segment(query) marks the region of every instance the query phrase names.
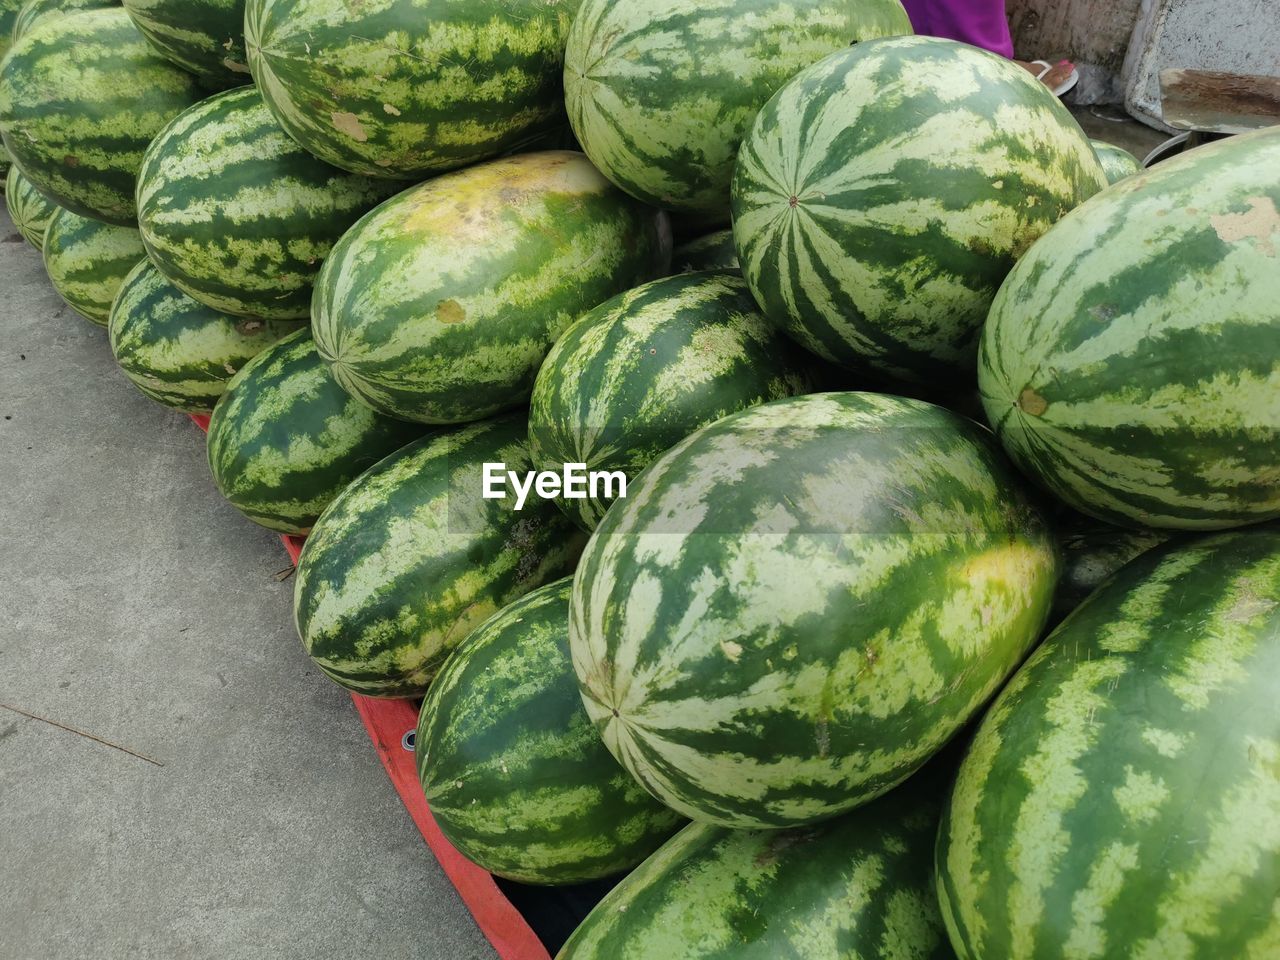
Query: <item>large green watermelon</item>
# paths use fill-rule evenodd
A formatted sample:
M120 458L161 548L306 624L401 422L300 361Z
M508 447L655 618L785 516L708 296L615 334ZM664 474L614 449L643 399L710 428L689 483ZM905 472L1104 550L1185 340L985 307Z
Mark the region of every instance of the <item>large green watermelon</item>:
M707 226L728 222L729 186L737 150L761 106L797 71L853 42L911 33L909 19L899 0L702 0L695 4L662 0L584 0L569 35L564 72L566 103L573 128L588 157L619 187L650 204L695 215Z
M566 578L519 599L477 628L449 658L423 703L416 737L417 769L433 816L448 839L462 854L492 873L530 884L571 884L608 876L634 868L680 826L684 819L652 798L609 754L584 709L570 658L568 635L570 580Z
M579 315L619 292L667 272L671 249L667 216L635 202L608 183L580 152L550 151L497 160L428 181L400 195L360 220L338 243L318 278L311 316L317 344L343 387L380 411L405 419L444 424L471 421L526 404L539 366L555 339Z
M1112 144L1099 140L1093 139L1091 144L1110 184L1114 184L1128 177L1138 173L1143 169L1140 161L1130 152Z
M12 39L15 43L36 23L47 17L58 17L79 11L121 6L120 0L27 0L23 2L19 1L20 5L12 26ZM4 5L4 0L0 0L0 6Z
M1045 85L1007 59L966 45L923 36L862 42L799 73L762 109L743 145L733 182L733 230L744 274L765 314L811 351L845 367L935 387L971 381L978 333L997 290L1018 257L1064 214L1107 184L1099 163L1078 123Z
M367 175L419 179L507 152L563 123L561 76L565 38L579 0L385 0L377 4L348 3L343 0L248 0L244 31L251 71L273 113L292 138L320 158L342 168Z
M790 343L760 314L741 276L725 272L701 272L660 279L625 292L588 312L559 338L539 370L530 403L529 434L534 461L540 469L560 472L569 464L585 464L586 471L619 471L632 481L654 459L698 428L745 407L813 390L807 355ZM557 503L585 529L594 529L613 499L601 487L585 498L558 498Z
M1105 521L1132 526L1196 529L1226 528L1280 517L1280 179L1280 129L1274 128L1194 150L1116 185L1060 223L1024 257L1001 290L983 334L978 378L989 420L1017 464L1073 507Z
M700 823L688 826L614 888L585 919L558 955L558 960L867 960L952 960L932 884L932 848L938 820L938 782L926 770L887 797L842 818L812 827L782 831L729 829Z
M938 887L952 943L961 959L1048 960L1085 957L1214 960L1276 957L1280 893L1280 531L1261 529L1203 538L1186 546L1165 545L1133 561L1076 610L1017 673L983 721L961 769L938 840Z
M328 676L349 689L371 696L406 697L422 695L447 655L492 614L537 587L572 572L583 539L550 501L532 499L518 512L510 499L483 499L483 463L505 463L508 470L530 470L524 416L513 414L426 438L378 464L349 487L323 515L306 544L297 573L294 620L308 653Z
M37 250L42 250L46 228L51 217L58 207L41 194L16 166L10 166L5 179L5 202L8 213L13 223L25 240Z
M346 173L315 159L289 139L272 118L254 87L221 92L188 110L163 129L146 152L138 182L138 220L150 256L167 278L194 299L226 313L269 319L302 319L309 314L312 286L322 261L337 240L359 216L404 185Z
M210 413L234 374L257 354L301 326L296 321L265 321L222 314L190 298L166 280L149 260L144 259L124 280L111 309L108 329L112 351L123 372L144 395L166 406L189 413Z
M146 256L138 230L134 227L114 225L80 216L64 208L57 208L49 219L42 248L44 264L52 285L62 298L81 316L100 326L107 324L114 299L125 278Z
M0 137L20 167L42 193L74 213L118 225L132 225L136 218L134 189L143 151L163 126L201 96L194 78L156 55L123 9L111 6L40 19L13 47L0 74Z
M1103 582L1135 557L1169 540L1172 535L1167 531L1144 529L1126 529L1097 521L1072 512L1054 525L1062 551L1063 569L1055 595L1051 620L1056 623L1077 607Z
M244 0L123 0L124 6L141 32L162 56L196 76L209 89L222 89L251 82L244 45Z
M1047 528L984 430L949 411L916 400L866 393L827 393L786 399L733 414L697 432L653 463L596 528L575 575L571 630L574 663L588 710L612 752L656 797L696 820L738 827L798 825L841 813L878 796L912 773L985 703L1035 642L1048 613L1057 574L1057 551Z
M358 474L423 433L420 427L379 416L348 396L330 377L305 328L262 351L233 377L213 411L208 430L208 459L217 489L246 517L275 531L306 535L324 509Z

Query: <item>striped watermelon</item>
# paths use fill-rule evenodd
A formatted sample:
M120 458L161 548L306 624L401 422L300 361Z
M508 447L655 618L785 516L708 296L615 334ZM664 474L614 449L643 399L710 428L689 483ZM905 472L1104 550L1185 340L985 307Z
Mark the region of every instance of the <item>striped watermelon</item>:
M36 23L48 16L62 16L79 11L120 6L120 0L25 0L18 0L20 6L12 26L12 39L15 43ZM1 7L6 0L0 0Z
M575 575L571 628L574 663L588 711L615 757L660 800L696 820L737 827L780 827L813 822L868 802L911 774L979 709L1028 652L1046 620L1058 570L1053 538L985 432L972 422L920 401L867 393L827 393L783 400L735 413L697 432L653 463L596 528Z
M841 365L930 386L971 380L977 337L996 291L1018 256L1066 212L1107 183L1089 142L1067 109L1029 73L997 55L946 40L907 37L866 42L831 56L798 74L762 109L743 146L733 182L734 235L746 278L766 314L812 352Z
M1117 146L1096 139L1090 141L1092 145L1109 183L1114 184L1142 170L1142 164L1133 154Z
M224 497L251 520L275 531L292 534L307 534L325 507L361 472L421 434L419 427L379 416L349 397L329 376L307 330L302 329L262 351L232 378L214 409L208 428L208 457L215 484Z
M311 312L315 339L340 384L374 408L395 416L427 423L460 423L526 404L539 366L557 336L580 314L623 290L665 273L670 261L670 234L665 215L640 205L612 187L579 152L549 151L494 161L422 183L367 215L344 236L321 271Z
M161 56L194 75L211 91L252 83L244 47L244 0L123 0L124 6L138 28Z
M232 376L259 352L301 327L298 322L257 320L226 315L194 301L168 282L149 260L144 259L125 279L112 308L108 327L112 351L123 372L144 395L166 406L189 413L210 413Z
M433 816L450 842L465 856L492 873L530 884L561 885L606 877L635 867L679 827L683 819L651 798L609 754L583 708L568 649L569 578L540 588L511 604L476 629L449 658L422 705L416 739L417 768Z
M40 20L15 44L0 75L0 135L18 165L43 194L77 214L118 225L131 225L136 219L134 192L137 172L148 143L170 119L196 101L200 94L194 78L156 55L123 9L114 7L86 10Z
M937 783L923 772L904 787L853 814L816 826L785 831L737 830L702 824L689 825L619 884L585 919L558 956L558 960L857 960L861 958L896 958L900 960L952 960L932 884L932 847L938 821Z
M706 270L739 270L740 266L731 230L726 229L701 236L677 246L673 254L672 263L672 271L684 273Z
M270 108L289 135L317 157L344 169L372 176L418 179L508 152L563 122L561 78L565 37L578 0L391 0L373 5L324 0L247 0L245 33L250 69Z
M703 272L660 279L623 293L582 316L555 344L538 373L530 405L529 434L534 461L542 469L559 471L568 463L583 463L590 470L623 472L631 480L662 453L700 427L743 408L814 389L806 355L787 341L758 311L742 277L728 272ZM583 528L593 529L613 500L602 495L556 501Z
M701 0L696 5L662 0L584 0L569 35L564 73L566 105L573 128L588 157L618 186L647 203L695 215L707 226L728 222L729 186L738 147L760 108L795 72L856 41L911 33L911 25L899 0Z
M1010 960L1103 957L1197 960L1276 957L1280 898L1280 532L1273 529L1220 534L1183 546L1165 545L1132 562L1076 610L1017 673L983 721L961 769L939 837L937 884L952 944L960 957Z
M1072 507L1111 523L1167 528L1219 529L1280 517L1280 238L1280 129L1275 128L1193 150L1117 185L1064 220L1024 257L999 293L982 337L979 381L989 419L1013 460Z
M298 632L312 658L331 679L361 694L385 697L421 696L447 655L492 614L533 589L572 572L583 539L551 503L533 498L517 513L509 500L482 499L482 463L503 461L510 470L529 470L524 417L509 415L425 438L383 461L352 484L325 513L308 540L298 567L294 611Z
M1170 539L1171 534L1166 531L1143 529L1124 529L1072 513L1055 526L1063 557L1063 571L1055 596L1051 620L1056 623L1072 611L1103 582L1131 560Z
M45 234L43 248L44 265L54 289L81 316L100 326L107 324L114 299L125 278L146 256L138 230L133 227L112 225L77 215L64 208L57 208L51 216Z
M5 204L12 222L27 242L38 250L42 250L47 225L57 206L41 194L16 166L12 166L7 173L5 187Z
M213 96L180 115L157 136L144 157L138 183L138 219L150 256L167 278L191 297L222 312L265 319L301 319L308 316L313 282L326 255L340 236L361 214L404 185L345 173L319 161L294 144L277 125L254 87L245 87Z

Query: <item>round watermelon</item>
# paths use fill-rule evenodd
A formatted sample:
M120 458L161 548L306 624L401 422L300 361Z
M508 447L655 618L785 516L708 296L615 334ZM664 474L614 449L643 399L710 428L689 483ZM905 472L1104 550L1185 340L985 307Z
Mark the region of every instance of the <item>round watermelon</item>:
M1076 609L1023 666L984 718L963 762L937 842L937 886L952 945L960 957L999 960L1111 957L1210 960L1274 957L1280 877L1280 531L1261 529L1223 534L1156 548L1129 564Z
M666 0L583 0L568 37L564 74L566 105L575 133L590 159L618 186L647 203L696 216L706 227L728 222L729 186L738 147L760 108L794 73L853 42L911 33L911 24L899 0L703 0L696 4L679 4Z
M194 299L223 312L266 319L300 319L308 317L313 284L321 263L336 241L359 216L404 185L346 173L317 160L290 140L273 120L255 87L221 92L186 111L165 128L147 150L138 179L138 221L151 258L168 279Z
M740 267L731 229L726 229L701 236L677 246L674 251L672 261L672 272L686 273L707 270L729 270L738 271Z
M20 168L42 193L76 214L118 225L132 225L136 220L134 186L143 151L163 126L201 96L194 77L157 56L122 8L110 7L41 18L13 47L0 74L0 137Z
M244 32L251 71L273 114L289 135L314 155L343 169L372 176L419 179L515 150L563 123L561 76L565 36L579 0L388 0L375 6L331 0L247 0Z
M1141 162L1131 153L1117 146L1098 140L1090 140L1109 183L1114 184L1128 177L1138 173L1142 170Z
M336 379L355 396L386 414L426 423L447 424L477 420L527 403L538 368L557 336L582 313L618 293L667 272L671 253L669 227L665 215L639 204L609 184L580 152L550 151L497 160L422 183L377 208L346 233L321 271L312 308L314 336Z
M534 461L541 469L562 472L568 464L584 464L587 471L619 472L632 481L652 461L696 429L743 408L813 390L807 355L786 340L758 311L741 276L725 272L701 272L657 280L623 293L588 312L559 338L539 370L530 403L529 434ZM593 530L614 498L599 484L583 498L558 497L557 504L582 527Z
M416 737L417 770L434 819L457 850L489 872L527 884L571 885L633 869L679 827L683 818L654 800L609 754L583 708L570 658L568 638L570 580L566 578L527 594L478 627L449 658L423 702Z
M923 772L889 796L844 817L817 826L784 830L733 830L705 824L689 825L622 881L589 914L559 953L558 960L851 960L874 958L905 960L953 960L932 887L932 848L938 820L938 784Z
M1121 528L1082 516L1071 511L1054 526L1063 555L1063 571L1055 596L1051 619L1055 624L1077 607L1103 582L1131 560L1170 539L1170 531Z
M42 250L46 227L57 206L41 194L16 166L11 166L5 178L5 202L8 213L14 225L26 241L37 250Z
M330 378L307 330L302 329L260 352L232 377L214 410L208 426L208 458L217 490L250 520L281 533L301 535L308 533L325 507L359 474L422 433L417 426L379 416L351 398Z
M59 17L79 11L120 6L120 0L27 0L23 2L19 0L20 6L12 25L12 41L16 42L38 22L48 17ZM4 0L0 0L0 7L4 5Z
M1221 529L1280 517L1280 245L1280 130L1275 128L1201 147L1118 184L1062 221L1021 260L999 293L983 333L978 378L988 418L1014 462L1069 505L1101 520L1122 525L1183 529Z
M942 408L897 396L829 392L781 400L733 414L698 431L654 462L596 528L575 575L571 628L574 663L588 711L614 756L659 799L695 820L735 827L786 827L830 817L873 799L909 776L979 710L1034 644L1048 614L1058 570L1053 537L984 429Z
M234 374L257 354L300 327L299 322L258 320L222 314L192 299L168 282L149 260L142 260L124 280L112 307L108 326L111 348L122 371L143 394L166 406L188 413L210 413Z
M147 256L138 231L135 227L114 225L80 216L64 208L57 208L51 216L44 236L43 253L44 265L54 289L78 313L95 324L105 327L109 318L113 301L125 278Z
M358 693L384 697L421 697L449 653L498 610L537 587L573 572L583 539L550 501L532 498L518 511L510 499L484 499L484 463L503 463L508 470L529 470L525 417L514 414L430 436L384 460L349 486L323 515L307 541L297 572L294 611L299 634L312 659L331 679Z
M194 75L210 90L223 89L252 82L244 46L244 0L123 0L124 6L138 28L157 51L168 60Z
M1089 142L1072 116L1042 83L1007 59L966 45L933 38L907 37L864 42L827 58L796 75L762 109L743 145L733 183L733 231L744 275L767 316L814 353L848 368L939 388L971 380L978 334L998 287L1019 256L1066 212L1107 184Z

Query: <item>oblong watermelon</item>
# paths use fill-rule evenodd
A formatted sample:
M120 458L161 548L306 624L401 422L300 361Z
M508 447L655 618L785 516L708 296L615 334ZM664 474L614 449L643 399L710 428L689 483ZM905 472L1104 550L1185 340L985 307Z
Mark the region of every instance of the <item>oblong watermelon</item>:
M580 152L550 151L498 160L424 182L376 209L345 234L321 270L311 311L315 338L334 375L345 388L381 412L427 423L461 423L526 404L539 366L555 339L579 315L621 291L667 272L672 247L666 215L639 204L609 184Z
M1140 160L1128 151L1104 141L1094 139L1090 142L1110 184L1114 184L1143 170Z
M530 402L529 435L533 459L540 469L561 472L567 464L584 464L588 471L619 471L631 480L661 454L700 427L747 407L814 389L807 356L777 331L759 312L742 277L728 272L703 272L660 279L623 293L585 314L558 339L539 370ZM584 498L558 497L557 504L584 529L593 529L614 499L600 486Z
M139 29L151 44L163 57L194 75L210 90L223 89L252 82L244 46L244 0L123 0L123 5Z
M12 25L12 39L15 43L36 23L49 16L58 17L84 10L121 6L120 0L27 0L23 2L19 1L20 5ZM1 7L5 0L0 0Z
M732 230L726 229L701 236L677 246L674 251L672 261L672 271L684 273L706 270L731 270L738 271L740 267L736 247L733 240Z
M584 709L571 663L568 636L570 578L532 591L480 625L448 659L422 704L415 745L418 772L432 814L444 834L463 855L492 873L526 883L546 885L572 884L608 876L636 867L685 821L649 795L608 753Z
M578 0L391 0L374 6L329 0L251 0L246 4L245 33L250 69L272 112L291 137L317 157L344 169L373 176L419 179L505 153L563 123L562 67L565 38Z
M136 219L134 190L143 152L162 127L201 96L195 78L156 55L123 8L89 9L39 20L13 47L0 74L0 137L21 168L44 195L77 214L117 225L132 225Z
M58 207L39 192L35 187L21 172L17 166L10 166L5 179L5 202L8 213L14 225L26 241L37 250L42 250L48 222Z
M1169 531L1145 529L1127 529L1099 522L1073 513L1054 525L1063 556L1063 571L1056 591L1051 619L1055 624L1071 612L1108 578L1134 558L1169 540L1172 535Z
M346 173L319 161L296 145L277 125L254 87L216 94L180 115L155 138L142 162L138 185L138 220L151 258L170 281L199 302L229 314L269 319L303 319L309 314L312 287L321 263L339 237L366 211L404 185Z
M844 817L817 826L782 831L734 830L697 823L685 828L619 884L588 915L557 956L559 960L850 960L854 958L901 958L905 960L952 960L932 884L932 849L937 827L940 789L926 771L887 797Z
M1183 546L1166 544L1134 560L1074 611L1017 673L985 717L961 767L938 840L938 890L952 943L959 957L1050 960L1085 957L1183 958L1190 960L1274 957L1280 882L1280 531L1261 529L1210 536Z
M250 520L277 532L306 535L326 507L360 473L421 434L421 427L379 416L347 395L330 377L307 330L300 330L262 351L232 378L214 409L208 428L208 458L217 490Z
M733 230L743 272L765 314L816 355L849 368L936 387L971 381L978 334L997 290L1018 257L1063 215L1107 184L1097 158L1075 119L1042 82L1008 60L963 44L924 36L868 41L831 56L796 75L763 107L743 144L732 185Z
M1193 150L1120 183L1063 220L1021 260L1001 290L984 330L979 361L979 384L990 423L1017 464L1071 506L1104 521L1123 525L1189 529L1221 529L1280 517L1280 260L1280 178L1280 129L1273 128Z
M505 463L510 470L530 469L523 415L509 415L426 438L378 464L353 483L320 519L306 544L297 572L294 607L297 629L311 657L330 678L350 689L369 696L399 697L421 696L447 655L492 614L533 589L572 572L583 537L550 502L533 498L518 512L510 500L482 499L484 462Z
M728 222L729 186L738 147L760 108L794 73L853 42L912 33L910 22L900 0L701 0L696 4L678 4L665 0L584 0L569 33L564 70L566 107L577 138L595 165L618 186L649 204L699 216L706 227Z
M961 416L920 401L868 393L827 393L787 399L741 411L700 430L654 462L595 529L575 576L571 628L573 658L587 708L613 755L658 798L695 820L737 827L780 827L817 821L869 801L910 775L986 702L1034 643L1048 614L1058 568L1052 535L985 431Z
M112 307L108 325L111 348L122 371L143 394L166 406L188 413L210 413L235 373L261 351L301 327L297 321L266 321L226 315L189 298L166 279L146 258L125 278Z
M57 208L50 218L44 238L43 257L45 267L54 289L81 316L100 326L107 324L114 299L126 277L147 256L138 230L130 226L119 226L80 216L64 208Z

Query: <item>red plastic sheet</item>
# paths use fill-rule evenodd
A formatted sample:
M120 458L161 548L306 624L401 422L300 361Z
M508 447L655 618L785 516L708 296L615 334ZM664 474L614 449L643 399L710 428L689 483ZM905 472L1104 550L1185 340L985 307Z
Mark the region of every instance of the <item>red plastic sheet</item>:
M407 735L417 728L417 708L412 701L369 698L352 693L352 700L383 766L411 817L480 929L503 960L550 960L549 953L522 916L501 891L490 874L464 858L445 837L434 819L420 787L412 747L407 745ZM297 563L305 538L285 535L281 537L285 549L293 563ZM205 415L191 415L191 419L203 430L207 430L209 417Z

